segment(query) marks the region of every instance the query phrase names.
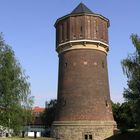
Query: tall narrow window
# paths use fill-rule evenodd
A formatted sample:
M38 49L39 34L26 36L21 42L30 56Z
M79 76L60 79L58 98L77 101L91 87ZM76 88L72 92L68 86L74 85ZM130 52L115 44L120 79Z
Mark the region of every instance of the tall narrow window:
M73 25L71 28L72 37L74 33L73 29Z
M59 38L60 38L60 42L62 42L62 32L63 28L62 30L62 24L58 27L60 27Z
M80 31L82 35L83 29L81 24Z
M82 37L83 33L83 28L81 24L80 29L80 37Z
M64 41L64 24L62 24L62 41Z
M91 29L90 24L90 20L88 20L87 31L87 37L90 38L91 36L91 32L89 31L91 31L90 27Z
M96 19L96 37L98 40L99 29L98 25L98 21Z
M105 24L105 39L108 44L108 31L107 24Z
M102 61L102 68L106 67L105 66L104 61Z
M56 44L58 45L60 42L59 29L57 25L56 30Z
M95 19L94 22L94 38L97 39L98 28L97 19Z
M105 30L105 24L103 24L103 39L105 42L105 32L106 28Z
M79 36L80 38L83 37L83 19L81 17L79 20Z
M68 20L66 26L67 24L67 34L66 39L69 39L69 22Z
M100 39L103 40L103 29L104 25L103 22L99 21L101 22L100 25Z
M76 37L73 25L71 29L72 35L72 39L75 39Z
M71 26L70 24L71 28L71 39L76 39L76 18L74 17L72 17L71 22Z

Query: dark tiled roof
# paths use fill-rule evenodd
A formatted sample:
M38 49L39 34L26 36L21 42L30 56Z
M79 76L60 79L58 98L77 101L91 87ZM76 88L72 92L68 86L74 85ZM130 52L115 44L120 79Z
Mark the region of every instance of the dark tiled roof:
M85 13L90 14L94 14L91 10L82 3L81 3L70 13L72 14L76 14Z
M56 27L56 24L60 21L68 17L73 16L81 15L85 14L89 15L88 14L95 16L100 17L107 21L108 23L108 27L109 25L109 20L105 17L99 14L95 13L94 13L86 6L82 3L81 3L69 14L64 16L57 19L57 21L56 21L54 26Z

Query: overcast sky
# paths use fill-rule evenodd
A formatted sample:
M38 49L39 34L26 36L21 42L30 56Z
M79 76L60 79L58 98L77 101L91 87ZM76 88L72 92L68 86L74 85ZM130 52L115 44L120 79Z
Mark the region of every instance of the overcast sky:
M26 75L30 75L31 91L33 96L35 96L35 106L45 106L45 101L52 99L57 97L57 88L58 66L58 59L57 54L55 51L55 31L54 24L57 18L65 15L70 13L82 0L0 0L0 32L3 32L6 42L11 45L15 53L17 58L20 62L22 66L26 71ZM128 54L134 51L130 38L131 33L136 33L140 35L140 0L84 0L82 2L90 9L94 12L101 14L109 19L111 25L109 29L109 44L110 50L108 54L108 68L109 72L110 92L112 100L116 102L118 101L121 102L123 101L122 92L123 94L123 88L127 87L126 78L123 74L120 62L122 59L126 58Z

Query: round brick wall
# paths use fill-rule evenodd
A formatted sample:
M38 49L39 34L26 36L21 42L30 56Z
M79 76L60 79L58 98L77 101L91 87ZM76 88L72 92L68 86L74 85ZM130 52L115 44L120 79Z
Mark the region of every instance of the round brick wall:
M76 50L72 50L64 52L60 54L59 55L59 68L58 89L58 104L56 116L56 121L73 121L86 120L107 121L114 121L112 113L110 97L108 79L106 53L102 52L102 51L86 49L78 49Z

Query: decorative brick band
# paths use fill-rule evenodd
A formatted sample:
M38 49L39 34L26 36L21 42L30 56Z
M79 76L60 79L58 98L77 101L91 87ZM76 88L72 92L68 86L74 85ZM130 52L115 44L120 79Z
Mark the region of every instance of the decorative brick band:
M59 54L63 52L75 49L89 49L98 50L103 52L107 54L107 53L109 50L109 48L107 44L99 41L87 40L78 40L74 41L71 41L63 43L58 46L56 50Z
M97 126L111 126L109 125L113 126L112 125L116 126L116 122L114 121L54 121L53 124L53 126L76 126L74 125L79 126L88 126L86 125L91 126L89 125L94 126L92 125Z

